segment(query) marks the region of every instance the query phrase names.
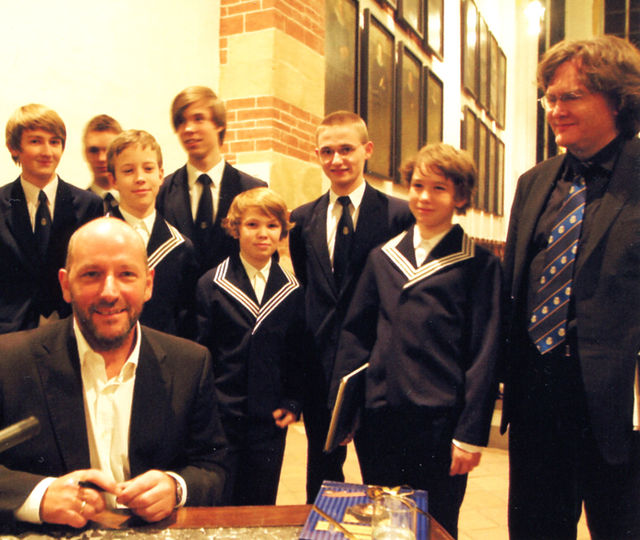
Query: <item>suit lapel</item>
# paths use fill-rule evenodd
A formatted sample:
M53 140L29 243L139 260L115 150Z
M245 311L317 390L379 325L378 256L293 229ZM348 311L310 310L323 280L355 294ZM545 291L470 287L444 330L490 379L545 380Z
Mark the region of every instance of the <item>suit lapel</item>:
M524 267L527 260L527 253L541 212L557 177L564 162L564 156L558 156L557 158L546 162L529 184L530 193L526 197L525 203L520 210L522 214L519 220L519 228L514 258L514 284L512 284L512 291L519 290L521 280L524 274Z
M184 243L185 239L176 228L172 226L167 222L157 213L147 247L147 251L149 267L153 269L172 251L180 245Z
M241 191L239 175L237 170L227 163L225 163L224 169L219 189L218 200L218 205L216 215L216 224L219 224L226 216L232 201Z
M576 277L586 261L610 227L624 206L632 197L632 191L638 192L638 188L630 179L640 178L640 151L633 151L633 145L637 149L640 145L639 141L633 140L626 143L621 153L601 203L593 220L594 226L588 238L580 247L575 271Z
M49 338L33 344L34 357L40 374L53 431L66 469L70 471L90 467L90 459L85 416L81 374L76 342L72 330L72 317L67 319L64 331L54 335L48 334Z
M174 188L169 193L167 199L167 205L172 209L167 212L166 217L173 221L177 228L185 233L189 238L193 238L195 228L191 208L187 169L185 165L175 172L174 181Z
M6 203L8 208L5 217L7 227L13 238L14 251L23 261L26 267L30 269L35 269L39 264L39 258L34 236L29 217L26 198L18 177L10 186L9 199Z
M337 292L327 245L327 235L326 231L327 225L327 217L329 198L328 192L321 197L314 209L308 226L311 233L309 236L311 239L311 252L315 259L315 264L321 269L325 282L325 286L330 291L333 296L337 296Z

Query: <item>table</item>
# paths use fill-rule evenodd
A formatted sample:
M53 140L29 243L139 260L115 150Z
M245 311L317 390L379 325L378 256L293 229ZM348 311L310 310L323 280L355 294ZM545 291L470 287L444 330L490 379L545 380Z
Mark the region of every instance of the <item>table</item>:
M206 507L189 507L179 509L166 519L154 524L146 524L127 514L107 511L101 514L92 529L73 531L68 529L43 527L29 530L25 529L12 535L3 536L3 538L74 538L79 540L93 538L113 539L132 538L199 539L242 539L259 540L264 539L297 540L301 530L311 509L311 505L290 505L284 506ZM430 516L430 540L452 540L451 536Z

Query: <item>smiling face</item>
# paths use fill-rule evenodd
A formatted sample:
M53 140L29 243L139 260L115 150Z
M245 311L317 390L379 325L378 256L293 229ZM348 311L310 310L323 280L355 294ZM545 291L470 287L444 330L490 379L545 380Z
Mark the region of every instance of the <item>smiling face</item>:
M282 233L282 225L276 217L270 214L267 214L256 208L249 208L244 214L238 227L238 233L241 255L254 267L260 269L264 267L277 249Z
M456 209L465 205L466 200L457 200L454 183L448 178L440 174L436 168L421 166L423 167L415 167L411 180L408 195L409 207L416 220L423 238L430 238L446 231L451 227L453 215Z
M111 178L108 173L107 164L107 151L110 144L116 138L117 133L110 131L91 131L86 134L84 142L84 147L85 157L93 174L94 182L104 189L109 189L111 187Z
M369 141L362 142L359 130L353 125L349 124L322 126L318 132L316 153L324 172L331 182L333 191L340 196L349 194L365 180L363 174L366 160L371 157L373 150L373 143Z
M72 305L74 316L89 345L97 352L111 351L130 348L134 335L134 328L145 302L152 296L153 271L147 269L145 248L138 234L123 221L113 218L102 218L93 221L76 231L69 245L70 254L66 268L59 271L59 278L64 299Z
M207 171L220 160L220 134L223 128L215 124L212 118L211 110L205 103L200 101L192 104L186 108L182 116L182 122L178 125L176 130L183 146L189 157L189 161L201 171Z
M118 155L114 159L115 188L120 192L120 206L126 211L141 219L151 214L154 210L156 197L163 179L163 169L159 167L157 153L149 146L142 146L138 144L134 144L127 147Z
M11 155L18 160L22 168L22 177L27 181L41 188L46 185L55 178L56 170L64 149L64 141L58 136L42 129L25 129L21 135L20 148L9 148Z
M619 134L616 125L616 111L603 93L592 93L584 84L580 76L579 66L573 61L566 61L558 67L544 95L551 97L550 101L555 102L555 106L547 111L547 119L555 135L556 144L564 147L578 158L583 160L591 157L613 140ZM560 97L572 93L580 97L569 101L560 99Z

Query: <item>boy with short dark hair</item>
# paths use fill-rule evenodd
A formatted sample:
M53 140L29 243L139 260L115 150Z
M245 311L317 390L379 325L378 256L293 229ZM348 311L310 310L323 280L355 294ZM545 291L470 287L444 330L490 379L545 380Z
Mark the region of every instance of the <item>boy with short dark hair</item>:
M357 287L341 333L333 379L334 388L343 376L367 362L364 409L357 434L361 443L359 457L364 483L390 486L405 485L429 491L429 511L453 536L457 536L457 521L466 486L467 475L480 461L480 446L486 446L496 393L495 367L500 348L501 267L498 258L475 243L452 219L455 213L464 213L469 204L476 176L475 167L469 155L446 144L424 146L403 171L409 184L409 207L416 220L415 225L371 252Z
M108 169L114 180L114 185L120 194L120 206L112 210L111 215L127 221L140 235L145 243L150 267L155 272L152 298L146 302L140 318L141 324L172 334L189 338L195 337L195 286L197 279L197 264L193 244L155 210L156 197L163 179L162 156L160 146L152 135L142 130L126 130L116 137L109 147L107 157Z
M231 465L226 490L226 505L270 505L275 504L285 445L287 426L299 417L302 395L303 361L306 357L303 292L296 278L281 268L274 255L281 240L287 237L289 226L287 206L280 196L266 188L256 188L240 194L234 199L224 223L225 230L239 241L239 250L199 279L197 290L198 342L208 347L212 354L223 427L230 444Z
M66 129L63 121L56 112L40 104L30 104L18 108L6 124L6 144L13 160L22 170L19 178L0 188L0 214L4 215L0 223L0 334L36 327L48 321L67 316L70 312L69 306L63 300L57 277L58 269L64 266L68 241L78 227L103 213L100 197L65 182L57 176L56 170L64 150L66 139Z

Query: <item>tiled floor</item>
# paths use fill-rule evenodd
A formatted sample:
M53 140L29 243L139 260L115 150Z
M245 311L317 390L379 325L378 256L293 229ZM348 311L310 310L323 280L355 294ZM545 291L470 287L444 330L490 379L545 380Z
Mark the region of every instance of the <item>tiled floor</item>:
M459 524L459 540L502 540L508 538L507 525L508 458L506 450L489 448L484 451L480 466L470 474L464 502L462 506ZM283 469L278 493L277 504L305 504L305 481L306 441L303 424L299 422L289 428ZM354 449L350 444L345 470L346 481L360 483L361 479ZM583 518L579 525L578 540L586 540L590 538Z

